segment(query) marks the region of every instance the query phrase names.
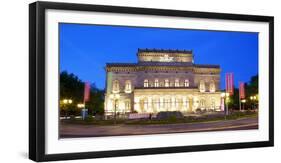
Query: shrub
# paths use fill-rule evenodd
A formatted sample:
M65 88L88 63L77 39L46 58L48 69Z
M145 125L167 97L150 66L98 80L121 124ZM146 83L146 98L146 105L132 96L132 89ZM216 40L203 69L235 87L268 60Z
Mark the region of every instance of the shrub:
M170 117L172 119L180 119L184 117L182 113L178 111L167 111L163 112L159 112L156 116L156 118L161 120L164 119L168 119L169 121Z
M88 122L92 122L94 119L92 115L87 115L89 116L85 117L85 121Z
M168 121L173 122L174 122L178 119L177 118L175 115L171 115L168 119Z
M75 120L75 116L74 115L70 115L70 120L73 121Z
M95 116L95 120L104 120L104 116L101 114L96 114Z

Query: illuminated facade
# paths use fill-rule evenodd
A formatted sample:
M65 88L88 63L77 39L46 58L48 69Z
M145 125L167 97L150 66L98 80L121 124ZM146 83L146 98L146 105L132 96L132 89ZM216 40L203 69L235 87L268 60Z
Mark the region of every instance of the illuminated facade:
M180 50L168 50L146 49L138 49L137 55L138 59L138 63L107 63L106 68L106 83L105 106L105 114L136 112L141 113L156 113L162 111L180 111L186 113L193 112L198 109L215 110L219 110L221 103L221 96L219 87L220 83L220 65L209 65L195 64L192 51Z

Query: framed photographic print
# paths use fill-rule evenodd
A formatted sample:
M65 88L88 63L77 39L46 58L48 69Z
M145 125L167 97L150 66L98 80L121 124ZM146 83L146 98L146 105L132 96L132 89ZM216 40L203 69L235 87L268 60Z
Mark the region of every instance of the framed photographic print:
M29 109L29 158L35 161L45 161L124 156L169 153L273 146L273 86L273 55L274 51L273 30L273 17L268 16L245 15L157 9L47 2L36 2L29 5L29 48L30 54Z

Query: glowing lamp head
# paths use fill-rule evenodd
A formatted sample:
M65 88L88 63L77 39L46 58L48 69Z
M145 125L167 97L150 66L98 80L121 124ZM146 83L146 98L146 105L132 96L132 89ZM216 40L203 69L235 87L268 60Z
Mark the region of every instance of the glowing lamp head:
M79 108L82 108L86 105L82 104L77 104L78 109Z
M68 102L67 98L66 100L65 98L63 101L64 104L67 104Z

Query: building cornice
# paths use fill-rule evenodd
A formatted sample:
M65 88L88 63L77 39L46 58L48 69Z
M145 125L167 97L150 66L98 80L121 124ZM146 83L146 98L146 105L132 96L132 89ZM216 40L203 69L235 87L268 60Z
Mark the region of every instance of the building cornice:
M189 71L195 73L201 74L202 73L212 73L217 74L221 71L219 67L217 68L205 67L187 66L149 66L110 66L106 67L106 69L107 72L130 72L147 71Z

